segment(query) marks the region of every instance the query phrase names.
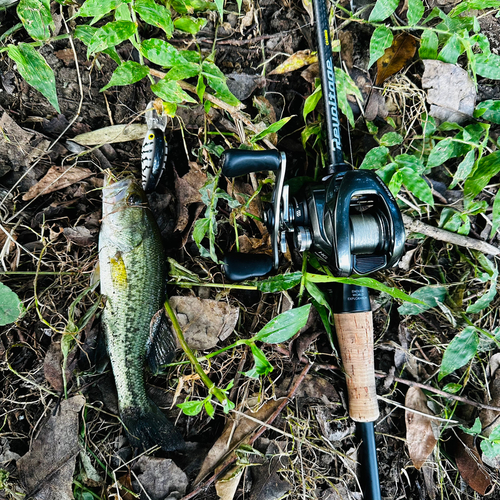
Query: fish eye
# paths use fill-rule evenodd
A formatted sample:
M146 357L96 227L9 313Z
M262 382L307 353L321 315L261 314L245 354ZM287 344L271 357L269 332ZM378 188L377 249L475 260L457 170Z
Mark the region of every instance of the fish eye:
M143 202L142 197L138 194L132 194L128 197L127 201L129 205L141 205Z
M150 133L148 137L149 140L153 140L155 137L154 133Z

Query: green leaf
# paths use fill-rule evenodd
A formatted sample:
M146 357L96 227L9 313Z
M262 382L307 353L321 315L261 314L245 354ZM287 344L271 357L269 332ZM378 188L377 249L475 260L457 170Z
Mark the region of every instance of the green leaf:
M380 145L390 147L401 144L403 142L403 138L399 133L395 132L388 132L381 137L380 141Z
M253 369L243 373L247 376L253 378L257 378L261 375L265 376L273 371L273 366L270 364L262 350L252 343L250 346L253 356L255 365Z
M499 172L500 172L500 151L496 151L486 157L482 157L477 163L477 167L473 174L466 181L464 187L464 196L472 199L482 191L488 184L491 178Z
M454 33L449 39L444 46L440 52L438 58L440 60L447 63L456 64L459 57L463 50L458 37L457 34Z
M220 16L220 19L222 22L223 16L224 0L214 0L218 11Z
M272 320L261 330L255 335L254 340L256 340L272 344L284 342L288 340L296 334L306 324L309 314L311 305L309 304L297 308L289 310L279 315Z
M370 43L370 47L369 51L370 57L368 68L370 68L379 58L383 56L387 48L391 47L393 40L393 34L386 26L381 26L376 28L371 38Z
M341 110L348 119L352 127L355 127L354 116L352 110L347 98L348 95L355 95L361 102L363 99L362 94L350 76L346 72L335 66L335 72L337 96L338 105Z
M396 164L393 162L390 163L381 168L376 171L377 175L383 180L386 185L389 185L393 176L396 174Z
M400 171L396 171L389 181L388 186L389 190L390 190L394 197L396 197L400 190L403 183L403 177Z
M461 425L459 425L460 429L464 432L470 435L476 435L480 434L482 430L482 426L481 421L477 416L472 427L469 429ZM452 384L454 385L459 385L457 384Z
M17 70L26 81L30 85L43 94L59 114L60 110L57 97L55 77L53 71L42 56L30 45L24 43L20 43L16 46L12 45L8 45L8 55L17 65Z
M322 96L322 92L321 85L319 85L312 94L307 97L305 103L304 102L303 117L305 123L307 115L315 109L318 103Z
M458 166L453 178L452 182L449 187L449 189L453 189L460 181L463 181L468 178L473 169L475 162L475 150L470 150Z
M437 52L439 44L438 38L435 32L430 30L425 30L422 35L420 42L419 55L421 59L437 59Z
M500 226L500 188L496 193L492 209L492 226L490 234L490 238L493 238L495 234L498 230Z
M50 0L20 0L20 1L17 7L17 13L20 19L28 33L34 40L47 41L51 35L51 30L54 31L55 27L50 8Z
M183 32L189 33L195 35L202 29L203 29L207 22L207 20L203 18L197 18L184 16L184 17L177 18L174 22L174 27L179 30Z
M154 0L136 0L134 3L134 9L147 24L161 28L169 39L173 35L174 24L172 20L170 10L164 6L155 3Z
M407 16L409 25L412 26L416 25L420 20L424 14L425 10L425 7L422 0L408 0L408 9Z
M404 301L408 301L414 303L419 304L422 302L416 297L412 297L394 287L389 287L372 278L361 277L353 278L343 278L324 275L306 273L305 277L306 281L313 283L340 283L363 286L385 293L393 297Z
M480 444L481 449L485 456L491 459L494 459L500 455L500 443L499 443L495 441L486 440L482 440Z
M114 71L108 84L100 90L103 91L113 86L120 86L132 84L140 80L149 74L149 68L133 61L127 61L121 65Z
M198 12L209 10L216 10L216 6L213 2L202 0L171 0L170 4L177 13L184 14Z
M226 83L226 77L216 65L208 61L203 61L202 66L202 73L210 87L214 90L217 97L229 104L235 106L239 106L240 102L229 90Z
M272 293L284 291L294 287L298 285L302 278L302 272L298 271L293 273L281 274L271 277L265 280L259 281L256 284L258 290L264 293Z
M451 394L454 394L459 393L463 386L460 384L452 383L448 383L450 384L446 384L443 388L443 391L447 392Z
M433 207L434 205L434 200L431 189L427 182L419 175L416 175L415 171L410 168L406 167L398 171L402 174L403 183L417 198Z
M433 148L428 158L427 163L427 167L431 168L442 164L449 159L453 155L454 151L454 141L450 138L446 138L439 141Z
M185 415L191 416L195 416L199 414L202 410L204 406L204 402L203 400L201 401L187 401L183 403L177 404L177 408L178 407L182 410Z
M476 118L481 118L495 124L500 124L500 100L487 100L482 102L477 105L473 116Z
M202 102L203 102L206 87L203 76L201 74L198 76L198 80L196 88L196 92L201 103Z
M377 0L377 1L369 17L369 22L378 22L383 21L394 13L399 4L399 0Z
M481 54L476 54L475 59L476 73L481 76L491 79L496 80L500 79L500 56L492 53L485 53Z
M254 144L258 141L261 140L270 134L278 132L289 120L296 115L291 115L293 116L286 117L274 123L267 127L262 131L250 139L250 143Z
M458 16L464 12L471 10L480 10L490 8L496 8L500 7L500 2L497 0L467 0L460 3L449 12L449 17L454 17Z
M214 418L215 412L215 410L209 398L204 401L204 406L207 413L211 418Z
M166 68L170 68L179 65L185 64L188 62L182 54L175 47L163 40L152 38L153 39L144 40L141 45L141 51L142 55L153 63Z
M133 36L137 32L137 27L135 23L127 21L115 21L106 24L95 32L88 47L88 55L91 55L117 45Z
M164 78L155 84L151 86L151 90L158 96L165 101L171 103L176 103L188 102L195 103L196 101L185 92L176 81L169 81Z
M78 16L85 17L94 17L93 23L101 18L109 14L116 8L123 3L129 3L122 0L86 0L78 12Z
M170 81L177 81L182 80L193 77L199 75L201 69L199 64L186 62L175 66L165 75L165 80Z
M417 315L439 305L437 303L444 303L447 294L446 287L439 285L428 285L420 288L410 295L413 299L417 299L422 302L419 304L404 304L398 308L398 312L402 315Z
M394 160L398 167L401 168L407 167L413 170L416 174L421 174L425 171L425 167L422 160L412 155L406 154L402 154L395 156Z
M362 169L377 169L382 168L386 164L389 157L389 149L384 146L380 146L372 149L367 153L362 163L359 168Z
M305 284L308 293L311 295L313 303L321 318L329 337L329 339L332 334L332 330L330 320L332 317L332 309L327 297L323 291L314 283L306 279Z
M438 381L465 365L476 355L479 344L479 336L476 328L472 326L468 326L459 334L453 338L453 339L447 347L444 353L438 377Z
M15 322L19 318L24 309L23 305L17 294L8 287L2 283L0 283L0 327Z

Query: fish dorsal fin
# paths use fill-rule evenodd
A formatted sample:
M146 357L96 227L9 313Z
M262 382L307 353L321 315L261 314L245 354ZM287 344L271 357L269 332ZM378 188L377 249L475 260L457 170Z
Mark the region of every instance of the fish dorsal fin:
M174 358L177 347L174 335L168 322L164 309L163 308L153 316L150 325L150 333L147 344L146 359L152 373L156 375L161 372L161 367L171 362Z

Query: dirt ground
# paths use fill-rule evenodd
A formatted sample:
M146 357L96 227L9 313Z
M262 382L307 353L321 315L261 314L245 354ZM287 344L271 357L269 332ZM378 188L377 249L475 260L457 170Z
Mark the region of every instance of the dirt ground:
M97 371L95 363L100 328L98 314L88 323L67 360L68 402L63 392L61 338L73 300L89 286L97 255L103 169L140 176L141 140L106 145L74 160L74 136L112 125L144 121L141 114L153 97L147 80L99 93L117 64L102 54L98 64L87 61L85 47L75 40L78 65L67 39L42 47L41 52L55 71L61 115L21 78L4 52L0 61L0 127L11 138L0 143L0 190L2 227L16 239L10 245L2 234L2 281L20 296L28 310L21 320L0 330L0 468L10 473L0 490L0 498L22 498L21 492L37 498L134 498L130 490L143 498L182 498L194 490L200 499L218 498L213 483L204 488L193 483L207 454L226 427L227 418L219 408L213 420L204 413L186 417L175 405L187 398L206 397L206 390L187 364L174 364L166 375L148 378L148 394L179 427L189 446L185 453L170 456L157 449L150 456L172 459L188 478L146 494L140 489L173 472L162 468L165 463L136 460L117 417L117 402L112 373ZM253 449L239 454L239 463L245 465L234 499L361 499L356 472L356 441L354 424L348 417L344 376L319 318L314 316L301 336L285 347L262 346L275 370L259 382L239 375L252 367L251 353L243 346L219 355L203 365L220 388L235 380L230 396L241 412L258 404L273 412L276 399L294 393L294 399L281 409L276 420L252 445ZM444 349L457 332L443 312L432 310L417 316L403 317L397 311L398 302L374 292L375 350L380 417L375 426L382 499L471 499L479 496L457 472L457 456L479 456L475 443L451 426L441 431L440 443L419 471L408 455L404 405L408 387L413 381L438 388L436 377ZM315 176L317 150L304 151L300 138L304 100L312 93L316 67L280 75L268 74L290 55L302 50L315 50L315 34L303 2L258 0L243 5L247 16L237 14L237 5L227 2L224 23L217 26L216 63L228 76L229 85L253 119L259 114L256 101L276 119L294 116L280 132L276 147L287 154L289 177ZM167 169L156 192L148 199L161 228L168 256L205 280L220 283L224 280L219 266L200 256L191 234L194 222L205 207L196 194L185 195L193 177L206 175L218 157L208 154L217 146L238 147L238 123L221 109L212 108L207 116L201 106L179 107L179 118L170 122L167 134L169 149ZM382 281L411 293L424 279L435 284L445 272L447 282L460 282L468 266L467 256L446 243L412 236L405 245L412 263L375 276ZM236 331L218 348L255 333L292 301L297 306L297 289L284 294L263 294L257 291L203 287L183 288L171 283L168 294L221 300L241 309ZM72 449L52 460L74 460L68 483L62 462L23 488L18 460L29 452L42 427L49 440L66 434L43 426L51 417L63 415L80 415ZM355 81L374 81L374 71L366 72L370 28L338 19L339 37L346 42L342 58ZM62 168L74 164L81 177L75 177L64 188L26 200L26 195L52 167ZM480 410L426 391L437 414L459 415L458 420L469 427ZM375 144L361 126L350 133L344 119L343 140L355 166ZM211 15L209 23L195 38L176 36L171 42L178 47L210 51L214 43L216 17ZM249 218L240 220L243 247L254 250L268 245L259 225ZM230 207L220 202L218 244L226 252L234 246L234 232L229 223ZM466 399L494 404L481 376L473 373ZM74 310L75 319L81 318L100 297L95 290L84 296ZM500 97L499 84L480 80L478 100ZM499 498L497 464L480 465L490 479L491 498ZM493 44L500 39L500 22L492 16L482 28ZM404 74L419 87L423 65L416 58ZM282 270L300 270L301 256L293 254L282 261ZM2 32L17 22L11 10L2 14ZM470 235L481 239L485 224L478 216ZM119 51L124 58L135 58L131 45L124 44ZM436 173L431 181L438 192L444 177ZM496 327L495 313L482 324ZM43 457L31 467L49 468ZM251 186L243 183L238 187L251 193ZM14 35L18 41L24 36L22 31ZM224 179L220 187L230 189ZM490 308L498 308L498 297Z

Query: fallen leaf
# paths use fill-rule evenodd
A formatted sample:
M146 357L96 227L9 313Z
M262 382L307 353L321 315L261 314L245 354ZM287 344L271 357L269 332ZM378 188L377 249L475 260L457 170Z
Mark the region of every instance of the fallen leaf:
M242 101L251 96L254 91L265 86L266 82L266 79L260 75L251 75L244 73L231 73L226 75L228 88L238 100Z
M28 201L40 195L45 195L55 191L63 189L95 174L88 169L77 167L71 167L67 168L63 167L52 166L44 177L36 184L29 189L22 197L23 201Z
M143 140L147 132L147 125L145 124L134 123L127 125L115 125L78 135L71 140L81 145L90 146L104 144L109 144L119 142L124 142L136 140Z
M12 460L17 460L21 457L17 453L10 451L10 441L6 438L2 437L0 440L0 466L1 466Z
M152 457L144 455L138 460L133 469L138 479L132 479L132 484L136 492L140 492L140 499L158 500L162 500L171 495L177 498L184 496L188 485L188 479L186 475L171 459Z
M319 78L319 63L313 63L304 70L301 73L302 78L303 78L308 82L312 84L314 84L317 78Z
M61 60L62 60L65 65L68 65L75 62L74 53L72 49L68 48L66 49L59 50L54 52L54 55Z
M169 303L176 314L180 325L183 330L186 341L191 348L197 350L204 350L213 348L221 341L226 339L233 331L239 318L239 308L231 306L224 302L208 299L201 299L196 297L174 296L169 299Z
M79 413L85 403L85 397L78 395L66 400L62 400L58 412L50 417L40 431L38 437L33 441L29 452L17 461L17 467L21 482L27 493L26 498L33 498L41 500L73 500L72 489L76 458L80 450L78 441L79 435Z
M229 417L226 425L221 435L217 440L207 455L203 463L200 471L195 481L195 484L202 480L208 473L216 468L224 459L227 456L248 439L255 430L260 427L260 424L241 415L237 415ZM245 413L253 418L265 423L282 402L283 398L275 400L269 400L255 412L249 410Z
M460 474L466 483L480 495L485 495L492 486L491 478L483 464L475 445L475 437L460 430L456 430L456 436L455 459Z
M239 483L244 471L244 467L239 466L235 466L228 471L221 479L217 480L215 487L217 494L221 500L233 500L238 488Z
M339 37L341 49L341 61L346 63L347 68L352 69L354 64L353 58L354 46L353 34L349 31L339 31Z
M96 241L96 235L92 234L90 230L84 226L78 226L74 228L68 227L64 229L64 235L68 241L72 242L78 246L88 247L93 245Z
M0 135L0 178L11 170L18 171L28 167L33 163L35 159L45 154L51 142L43 135L33 131L29 131L22 128L16 123L4 109L0 105L0 112L3 112L0 121L0 129L2 133Z
M330 488L324 491L321 500L361 500L363 495L359 494L361 493L350 491L344 484L340 483L335 485L335 488Z
M431 415L431 413L427 406L427 398L420 388L410 387L407 392L405 402L405 407L421 412L417 413L407 410L405 411L406 429L406 439L410 457L415 467L419 470L425 462L427 458L432 452L437 442L432 428L431 419L420 414L423 413Z
M267 448L265 454L266 458L271 456L262 465L254 466L250 469L252 474L252 486L249 500L277 500L283 498L292 489L291 484L287 481L282 479L277 470L283 469L289 460L285 456L281 447L275 442L271 442ZM282 447L286 450L286 444Z
M429 114L441 122L447 121L452 122L461 123L471 118L475 107L476 97L476 92L474 83L466 71L458 66L437 60L423 60L425 69L422 78L422 88L427 89L427 100L430 105L430 110Z
M311 53L310 49L306 49L295 53L289 57L282 63L269 73L270 75L275 74L282 74L289 73L308 65L318 62L318 57L316 52Z
M63 355L61 349L61 342L52 342L45 356L43 368L44 370L44 375L47 381L55 391L62 393L64 389L62 373L62 369ZM67 361L66 372L65 374L67 383L69 383L71 379L73 370L76 366L76 348L69 353Z
M189 223L189 212L188 205L195 203L201 203L201 195L199 190L206 182L207 178L205 173L201 171L197 164L194 162L190 162L190 171L182 177L179 177L174 167L175 183L175 187L177 198L177 223L175 231L183 232Z
M392 46L386 49L384 54L377 62L377 70L376 85L381 85L386 79L395 74L407 65L411 61L415 54L417 47L417 39L409 33L403 33L394 38Z

